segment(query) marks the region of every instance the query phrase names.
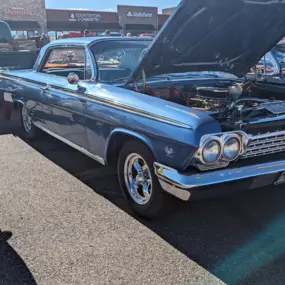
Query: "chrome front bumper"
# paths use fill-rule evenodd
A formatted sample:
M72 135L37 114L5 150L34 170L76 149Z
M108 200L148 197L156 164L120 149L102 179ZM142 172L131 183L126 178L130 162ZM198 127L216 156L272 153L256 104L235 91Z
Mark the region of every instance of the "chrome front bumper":
M243 179L278 173L285 171L285 160L281 160L283 161L278 161L232 169L226 169L192 175L181 174L176 170L158 163L154 163L155 172L163 189L167 192L177 197L182 200L187 201L190 199L191 193L191 189L206 186L218 184L235 181Z

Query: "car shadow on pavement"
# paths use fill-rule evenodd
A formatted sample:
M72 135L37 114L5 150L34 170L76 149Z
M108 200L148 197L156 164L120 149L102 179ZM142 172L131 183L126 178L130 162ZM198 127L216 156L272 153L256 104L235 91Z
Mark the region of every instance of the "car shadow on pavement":
M103 196L111 202L132 216L190 259L196 262L227 284L234 284L285 285L285 195L284 186L275 187L269 187L231 196L217 198L209 200L186 203L173 199L173 207L167 215L156 221L147 221L139 218L129 212L120 193L116 177L111 169L102 167L89 158L52 138L44 134L40 141L28 142L33 148L62 168L89 186L97 193Z
M285 192L281 191L284 186L276 188L271 187L226 197L222 197L209 200L186 203L173 199L173 207L167 215L156 221L146 221L130 213L121 195L115 174L111 169L102 167L89 158L53 139L45 137L44 142L32 143L31 146L55 163L76 177L117 206L122 209L157 234L163 239L185 255L228 284L251 284L268 285L285 284L285 273L283 269L285 265L285 202ZM74 165L70 161L69 157L73 157Z
M27 267L25 263L13 248L9 245L8 240L13 234L10 232L2 232L0 229L0 285L37 285L31 273Z
M151 222L142 222L148 227L177 249L219 278L227 284L284 284L285 276L285 205L285 195L280 186L279 189L259 189L259 190L232 196L203 201L199 201L187 204L181 204L176 212L160 220Z

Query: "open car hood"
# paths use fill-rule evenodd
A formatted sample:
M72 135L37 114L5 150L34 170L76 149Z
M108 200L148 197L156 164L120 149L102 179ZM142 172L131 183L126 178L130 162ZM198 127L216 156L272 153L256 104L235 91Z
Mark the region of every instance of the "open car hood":
M177 73L195 71L222 71L234 74L240 78L249 71L251 67L255 65L265 53L275 46L285 33L285 0L182 0L176 10L170 17L149 48L143 56L136 69L131 76L130 81L140 79L145 75L146 77L170 73Z

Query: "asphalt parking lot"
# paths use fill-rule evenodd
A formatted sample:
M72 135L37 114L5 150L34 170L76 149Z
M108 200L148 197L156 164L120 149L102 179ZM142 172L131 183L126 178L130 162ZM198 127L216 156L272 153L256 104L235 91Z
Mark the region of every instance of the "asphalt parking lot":
M47 135L43 135L41 139L32 143L23 141L19 136L18 114L14 114L13 120L8 123L0 120L0 230L0 284L139 284L285 284L285 197L284 186L267 188L242 194L186 204L173 200L173 212L158 221L144 221L128 213L119 191L115 175L111 169L102 167L83 155Z

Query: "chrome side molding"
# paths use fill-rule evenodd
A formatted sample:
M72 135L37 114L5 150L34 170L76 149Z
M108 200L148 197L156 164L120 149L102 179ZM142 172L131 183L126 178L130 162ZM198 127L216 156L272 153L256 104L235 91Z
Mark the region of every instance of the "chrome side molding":
M34 122L32 123L38 128L50 135L61 141L66 144L75 149L88 156L93 159L99 163L103 165L105 165L105 160L101 157L93 154L89 152L85 149L75 144L60 136L54 133L38 124Z

